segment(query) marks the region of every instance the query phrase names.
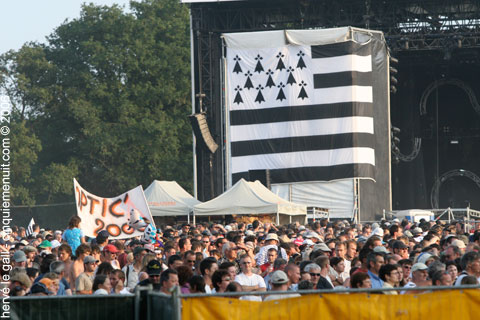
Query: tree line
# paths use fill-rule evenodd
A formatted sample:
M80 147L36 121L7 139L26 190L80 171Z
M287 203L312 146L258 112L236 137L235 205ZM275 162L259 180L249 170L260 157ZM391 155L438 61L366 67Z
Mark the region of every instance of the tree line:
M0 87L9 96L13 107L11 120L12 184L13 205L30 205L69 202L73 201L73 177L77 178L82 186L94 194L105 197L117 195L140 184L146 187L155 179L177 181L190 192L192 187L191 130L187 116L191 113L189 22L188 9L177 0L145 0L131 2L129 11L117 6L83 5L79 18L64 22L49 35L45 43L26 43L18 51L12 50L0 55Z

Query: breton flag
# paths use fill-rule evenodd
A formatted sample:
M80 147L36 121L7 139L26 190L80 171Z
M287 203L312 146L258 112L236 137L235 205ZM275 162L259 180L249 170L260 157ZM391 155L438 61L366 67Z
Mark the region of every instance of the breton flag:
M329 181L347 178L368 178L374 180L375 152L372 71L372 42L360 43L351 40L337 43L322 45L288 45L272 48L227 48L227 100L229 115L230 168L233 184L241 178L248 178L248 170L269 170L274 183L306 181Z
M26 235L27 237L33 233L33 227L35 224L35 220L34 222L33 216L30 221L26 230Z

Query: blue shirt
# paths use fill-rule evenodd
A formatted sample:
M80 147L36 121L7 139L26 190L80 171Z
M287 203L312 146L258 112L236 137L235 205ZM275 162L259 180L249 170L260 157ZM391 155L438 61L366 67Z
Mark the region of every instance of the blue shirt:
M383 287L384 281L380 279L377 275L373 274L369 269L368 272L367 272L370 278L372 286L372 288L376 289L381 288Z
M66 229L63 235L63 239L67 241L71 248L74 255L78 246L80 246L81 242L81 238L84 236L82 230L78 229L79 228L76 228L72 229Z

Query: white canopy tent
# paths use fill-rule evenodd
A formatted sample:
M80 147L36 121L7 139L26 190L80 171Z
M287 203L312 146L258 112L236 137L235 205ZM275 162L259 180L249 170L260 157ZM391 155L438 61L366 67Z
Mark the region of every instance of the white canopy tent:
M148 186L144 192L152 216L162 217L171 216L187 216L190 221L190 212L192 212L194 206L201 203L186 191L175 181L161 181L155 180Z
M242 179L228 190L216 198L201 204L194 206L194 223L196 216L240 215L275 214L277 225L280 221L280 215L295 216L304 216L306 219L306 206L287 201L273 193L258 181L252 182L248 182Z

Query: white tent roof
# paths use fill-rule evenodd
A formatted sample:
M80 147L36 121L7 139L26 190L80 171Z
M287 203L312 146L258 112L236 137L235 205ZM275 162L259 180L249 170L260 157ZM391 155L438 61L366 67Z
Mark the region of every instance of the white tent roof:
M148 204L151 212L152 216L187 216L192 211L194 206L201 203L186 191L175 181L162 181L155 180L151 184L144 192Z
M216 198L201 204L194 206L194 216L224 215L239 214L274 214L297 215L306 215L306 206L296 204L283 199L273 193L258 181L252 182L248 182L242 179L228 190Z

